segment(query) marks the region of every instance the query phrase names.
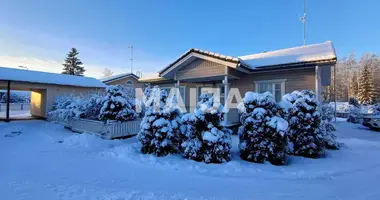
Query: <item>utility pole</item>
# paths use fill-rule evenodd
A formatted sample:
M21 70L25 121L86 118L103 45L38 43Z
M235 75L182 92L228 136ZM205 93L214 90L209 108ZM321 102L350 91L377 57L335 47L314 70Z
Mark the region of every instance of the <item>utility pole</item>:
M131 72L133 75L133 54L134 46L132 45L127 47L131 49L131 59L130 57L131 63Z
M305 47L306 43L306 0L304 0L304 14L300 19L303 23L303 44Z

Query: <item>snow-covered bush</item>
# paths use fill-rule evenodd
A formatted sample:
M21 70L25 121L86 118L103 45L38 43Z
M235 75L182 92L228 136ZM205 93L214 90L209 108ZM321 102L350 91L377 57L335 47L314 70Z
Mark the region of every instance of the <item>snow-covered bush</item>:
M320 134L321 134L323 138L324 146L328 149L339 149L339 144L336 140L336 137L334 133L332 132L336 131L336 129L333 124L332 122L334 118L334 109L327 105L322 105L321 107L320 105L321 113L321 123L319 128Z
M280 165L285 164L287 144L287 139L285 135L288 128L288 122L281 117L281 109L271 94L267 92L262 94L251 92L247 92L243 98L243 102L239 105L240 111L244 114L242 118L243 123L239 128L238 135L239 133L239 143L240 157L245 160L254 162L263 163L265 160L275 165Z
M360 105L357 99L352 97L350 98L348 103L350 103L348 104L358 108L360 107Z
M71 95L66 95L68 96L64 96L56 97L53 103L53 105L52 109L48 114L49 121L50 120L55 121L67 122L68 118L71 117L82 117L84 112L85 112L86 102L82 97Z
M90 99L86 100L84 107L83 115L80 116L81 118L93 120L99 120L99 118L100 112L104 102L105 98L103 93L97 93L99 92L90 94L89 98Z
M30 92L18 91L11 91L10 94L10 103L30 103ZM2 95L0 99L0 103L6 103L7 101L7 95L6 90L3 95Z
M141 129L137 137L140 142L142 146L141 149L142 153L149 154L153 154L157 156L165 156L170 153L178 153L180 144L181 143L179 135L180 131L180 119L181 111L174 105L166 102L173 100L168 100L168 95L166 91L160 89L157 85L153 88L148 88L144 91L148 96L144 96L145 105L147 109L140 125Z
M200 99L194 112L187 114L182 117L182 122L185 126L182 133L185 139L182 144L183 152L184 157L190 159L197 161L203 161L207 163L219 163L231 161L230 148L231 150L231 130L226 128L223 122L223 107L218 101L206 94L201 94Z
M135 110L134 104L134 100L128 96L120 85L111 85L113 86L108 86L106 89L106 96L103 104L100 110L100 112L99 119L103 121L113 120L120 121L128 121L133 120L138 116Z
M376 114L380 114L380 103L378 103L374 105L373 113Z
M307 90L300 91L302 92L297 91L287 94L283 97L283 101L287 101L287 102L292 104L292 107L288 110L287 119L289 126L288 133L290 152L296 155L307 157L315 158L320 156L324 149L324 145L323 138L319 130L321 122L321 116L318 110L318 104L314 92Z
M361 109L359 105L359 107L352 105L349 106L349 111L347 119L347 122L354 123L361 123Z

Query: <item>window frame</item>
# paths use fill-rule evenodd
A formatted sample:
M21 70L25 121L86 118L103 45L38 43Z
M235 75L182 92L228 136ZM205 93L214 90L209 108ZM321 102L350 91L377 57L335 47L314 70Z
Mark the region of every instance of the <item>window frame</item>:
M182 98L184 102L185 106L186 104L186 86L180 86L179 89L179 91L182 87L184 91L183 95L184 93L184 96ZM165 89L165 90L169 89L168 95L169 95L171 88L175 88L176 87L171 87L168 86L164 87L160 87L161 89Z
M288 79L276 79L272 80L266 80L254 81L255 85L255 90L258 94L259 92L259 85L262 84L272 84L272 91L268 91L271 92L274 98L275 98L275 90L276 92L275 85L277 84L281 84L281 96L284 96L285 94L285 84L287 80Z

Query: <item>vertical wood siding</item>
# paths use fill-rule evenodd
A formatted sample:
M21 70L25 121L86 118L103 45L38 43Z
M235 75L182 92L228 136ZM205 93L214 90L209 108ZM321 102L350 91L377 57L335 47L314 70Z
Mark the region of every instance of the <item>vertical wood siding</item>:
M179 80L189 79L192 78L205 77L223 75L225 74L225 66L217 63L215 63L207 60L199 59L200 58L196 59L192 62L187 65L182 69L176 72L176 78Z

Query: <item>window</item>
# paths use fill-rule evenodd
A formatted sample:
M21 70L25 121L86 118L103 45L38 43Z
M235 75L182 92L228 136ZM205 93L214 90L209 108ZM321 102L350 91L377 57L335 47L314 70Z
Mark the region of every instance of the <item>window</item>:
M130 80L129 80L125 83L128 85L133 85L133 82Z
M180 94L184 103L185 103L185 88L187 87L181 86L179 89ZM168 94L169 95L172 88L175 89L177 88L174 87L162 87L161 89L165 90ZM175 92L177 91L175 90L174 90Z
M285 83L286 79L282 79L280 80L276 80L260 81L256 81L255 83L256 87L256 91L259 93L269 92L272 93L273 96L277 102L281 101L283 95L285 95Z

